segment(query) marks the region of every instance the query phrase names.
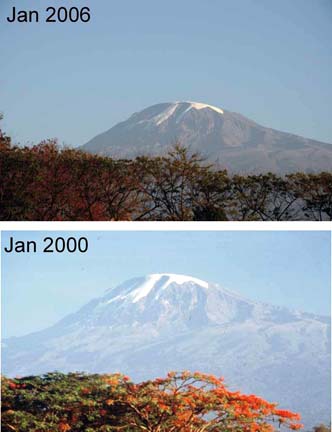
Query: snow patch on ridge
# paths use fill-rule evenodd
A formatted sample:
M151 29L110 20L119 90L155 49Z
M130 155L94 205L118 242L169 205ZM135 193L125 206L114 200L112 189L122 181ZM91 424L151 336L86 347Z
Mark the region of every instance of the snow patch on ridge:
M169 274L166 273L162 274L152 274L147 276L144 283L130 293L133 303L137 302L148 295L158 282L163 278L165 278L164 283L158 288L160 291L166 289L170 284L175 283L181 285L187 283L191 283L196 284L206 289L208 288L208 283L200 279L184 275L174 274Z
M164 110L159 114L155 115L152 119L154 123L158 126L168 120L176 111L179 107L185 105L189 105L184 111L180 113L176 121L179 122L182 117L189 111L193 109L198 110L206 109L210 109L220 114L224 114L223 110L217 107L203 103L187 101L188 102L182 102L179 101L172 103Z
M221 109L217 107L210 105L202 103L194 102L186 102L190 104L190 106L187 110L187 111L193 108L199 110L209 108L221 114L224 114L224 111Z
M173 283L182 284L190 282L193 283L197 284L207 289L208 287L208 283L200 279L193 277L185 275L175 274L169 274L165 273L167 274L160 274L159 276L161 277L166 276L168 277L168 281L166 283L162 288L166 288L169 284Z
M132 292L131 295L133 298L133 302L135 303L137 302L148 295L155 285L160 278L159 275L155 274L154 275L150 275L146 278L145 282Z
M153 118L154 121L157 126L158 124L158 126L167 120L168 120L168 118L172 116L178 107L178 104L174 104L169 107L160 114L159 114Z

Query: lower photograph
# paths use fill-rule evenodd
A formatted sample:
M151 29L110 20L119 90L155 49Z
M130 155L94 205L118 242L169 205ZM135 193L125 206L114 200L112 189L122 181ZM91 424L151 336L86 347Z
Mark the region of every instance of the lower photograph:
M265 432L293 430L331 432L331 233L327 231L141 231L3 231L1 236L2 384L2 432L124 431L171 432Z

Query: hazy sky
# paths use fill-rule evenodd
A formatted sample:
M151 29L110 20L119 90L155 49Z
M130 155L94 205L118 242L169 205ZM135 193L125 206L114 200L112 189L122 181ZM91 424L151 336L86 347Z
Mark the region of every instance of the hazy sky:
M156 103L178 100L190 100L204 102L240 113L264 125L332 143L331 101L332 97L332 0L170 0L166 1L146 0L64 0L60 2L43 0L0 0L0 53L1 57L0 80L0 109L5 115L4 129L20 143L33 142L52 137L71 145L81 144L137 111ZM92 18L89 24L40 23L8 24L5 19L12 7L38 9L43 17L46 6L60 4L90 6Z
M130 278L153 273L177 273L191 275L235 291L251 299L326 315L330 314L330 233L326 232L218 232L94 232L76 233L88 237L90 246L87 254L2 254L2 327L4 336L20 335L49 326L61 318L77 309L93 298L100 296L107 290ZM37 240L40 246L45 235L67 235L66 233L14 232L3 233L2 246L7 245L9 236L22 240Z

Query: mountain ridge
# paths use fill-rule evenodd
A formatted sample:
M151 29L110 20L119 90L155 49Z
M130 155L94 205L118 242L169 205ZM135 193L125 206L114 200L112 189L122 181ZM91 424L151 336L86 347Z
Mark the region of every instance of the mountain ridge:
M280 174L298 171L309 172L327 171L332 170L332 144L322 142L297 135L262 126L240 114L199 102L182 102L178 101L153 105L131 115L128 119L117 124L110 129L98 135L79 148L88 152L116 158L134 158L138 156L161 156L168 153L176 141L193 152L198 152L210 162L227 169L231 172L250 173L260 173L270 171Z

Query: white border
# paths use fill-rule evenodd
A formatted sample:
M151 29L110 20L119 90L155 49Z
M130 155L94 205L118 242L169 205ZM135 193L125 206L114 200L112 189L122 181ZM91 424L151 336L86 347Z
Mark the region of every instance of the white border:
M280 221L266 222L258 221L246 222L242 221L230 222L154 222L150 221L142 222L127 221L123 222L108 221L104 222L39 222L0 222L0 231L332 231L332 222L314 222L308 221L304 222L296 221L286 222Z

